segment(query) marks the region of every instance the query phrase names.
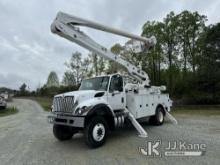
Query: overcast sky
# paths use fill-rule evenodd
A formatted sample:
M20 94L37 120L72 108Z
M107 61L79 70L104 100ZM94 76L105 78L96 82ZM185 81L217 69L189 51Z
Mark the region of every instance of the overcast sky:
M178 13L184 10L197 11L201 14L208 15L208 24L212 24L220 22L220 0L154 0L156 1L148 0L0 0L0 86L8 87L16 89L24 82L32 89L44 84L50 71L56 71L61 81L65 68L64 62L69 60L72 52L79 51L86 55L88 52L75 44L70 42L55 35L50 32L50 26L58 11L62 11L74 15L85 18L137 34L140 34L142 26L147 20L156 20L160 21L171 11ZM95 38L105 46L109 47L116 42L122 43L126 41L125 39L101 32L87 30L93 38Z

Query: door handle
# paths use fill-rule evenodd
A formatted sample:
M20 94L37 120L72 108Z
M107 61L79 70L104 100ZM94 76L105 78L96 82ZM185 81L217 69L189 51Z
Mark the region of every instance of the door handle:
M119 94L121 93L118 91L113 91L112 96Z

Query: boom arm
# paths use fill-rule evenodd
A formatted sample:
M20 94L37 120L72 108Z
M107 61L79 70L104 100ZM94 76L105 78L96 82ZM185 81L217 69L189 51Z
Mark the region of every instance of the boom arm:
M102 25L94 22L73 16L60 12L57 15L56 19L54 21L51 25L51 31L71 41L76 43L85 48L109 60L111 60L125 67L130 75L144 85L149 85L149 79L147 73L146 73L119 56L111 52L111 51L97 43L83 32L79 30L80 29L76 26L86 26L95 29L111 33L138 40L144 43L146 48L150 48L151 47L156 43L156 39L154 37L150 38L146 38L135 35L119 30Z

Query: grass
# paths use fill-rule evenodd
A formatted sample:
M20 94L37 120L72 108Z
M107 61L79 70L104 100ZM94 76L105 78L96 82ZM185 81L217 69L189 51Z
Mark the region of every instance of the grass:
M52 102L53 98L45 97L31 97L31 99L37 101L42 107L44 111L50 111L51 109Z
M220 115L220 106L204 106L198 105L194 105L192 106L183 106L173 107L171 113L175 115L193 115L197 116L195 115L205 116Z
M15 107L8 107L5 109L0 109L0 117L2 117L14 114L18 112L17 108Z

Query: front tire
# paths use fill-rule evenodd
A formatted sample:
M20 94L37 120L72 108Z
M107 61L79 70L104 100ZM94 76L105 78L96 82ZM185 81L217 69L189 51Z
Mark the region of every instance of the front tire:
M100 116L99 116L91 119L88 123L85 130L85 137L86 143L89 147L94 148L96 148L102 146L105 142L107 138L108 132L108 125L104 118Z
M54 124L53 127L53 133L56 138L61 141L68 140L72 138L73 134L77 133L78 132L71 127L62 125L60 125Z

